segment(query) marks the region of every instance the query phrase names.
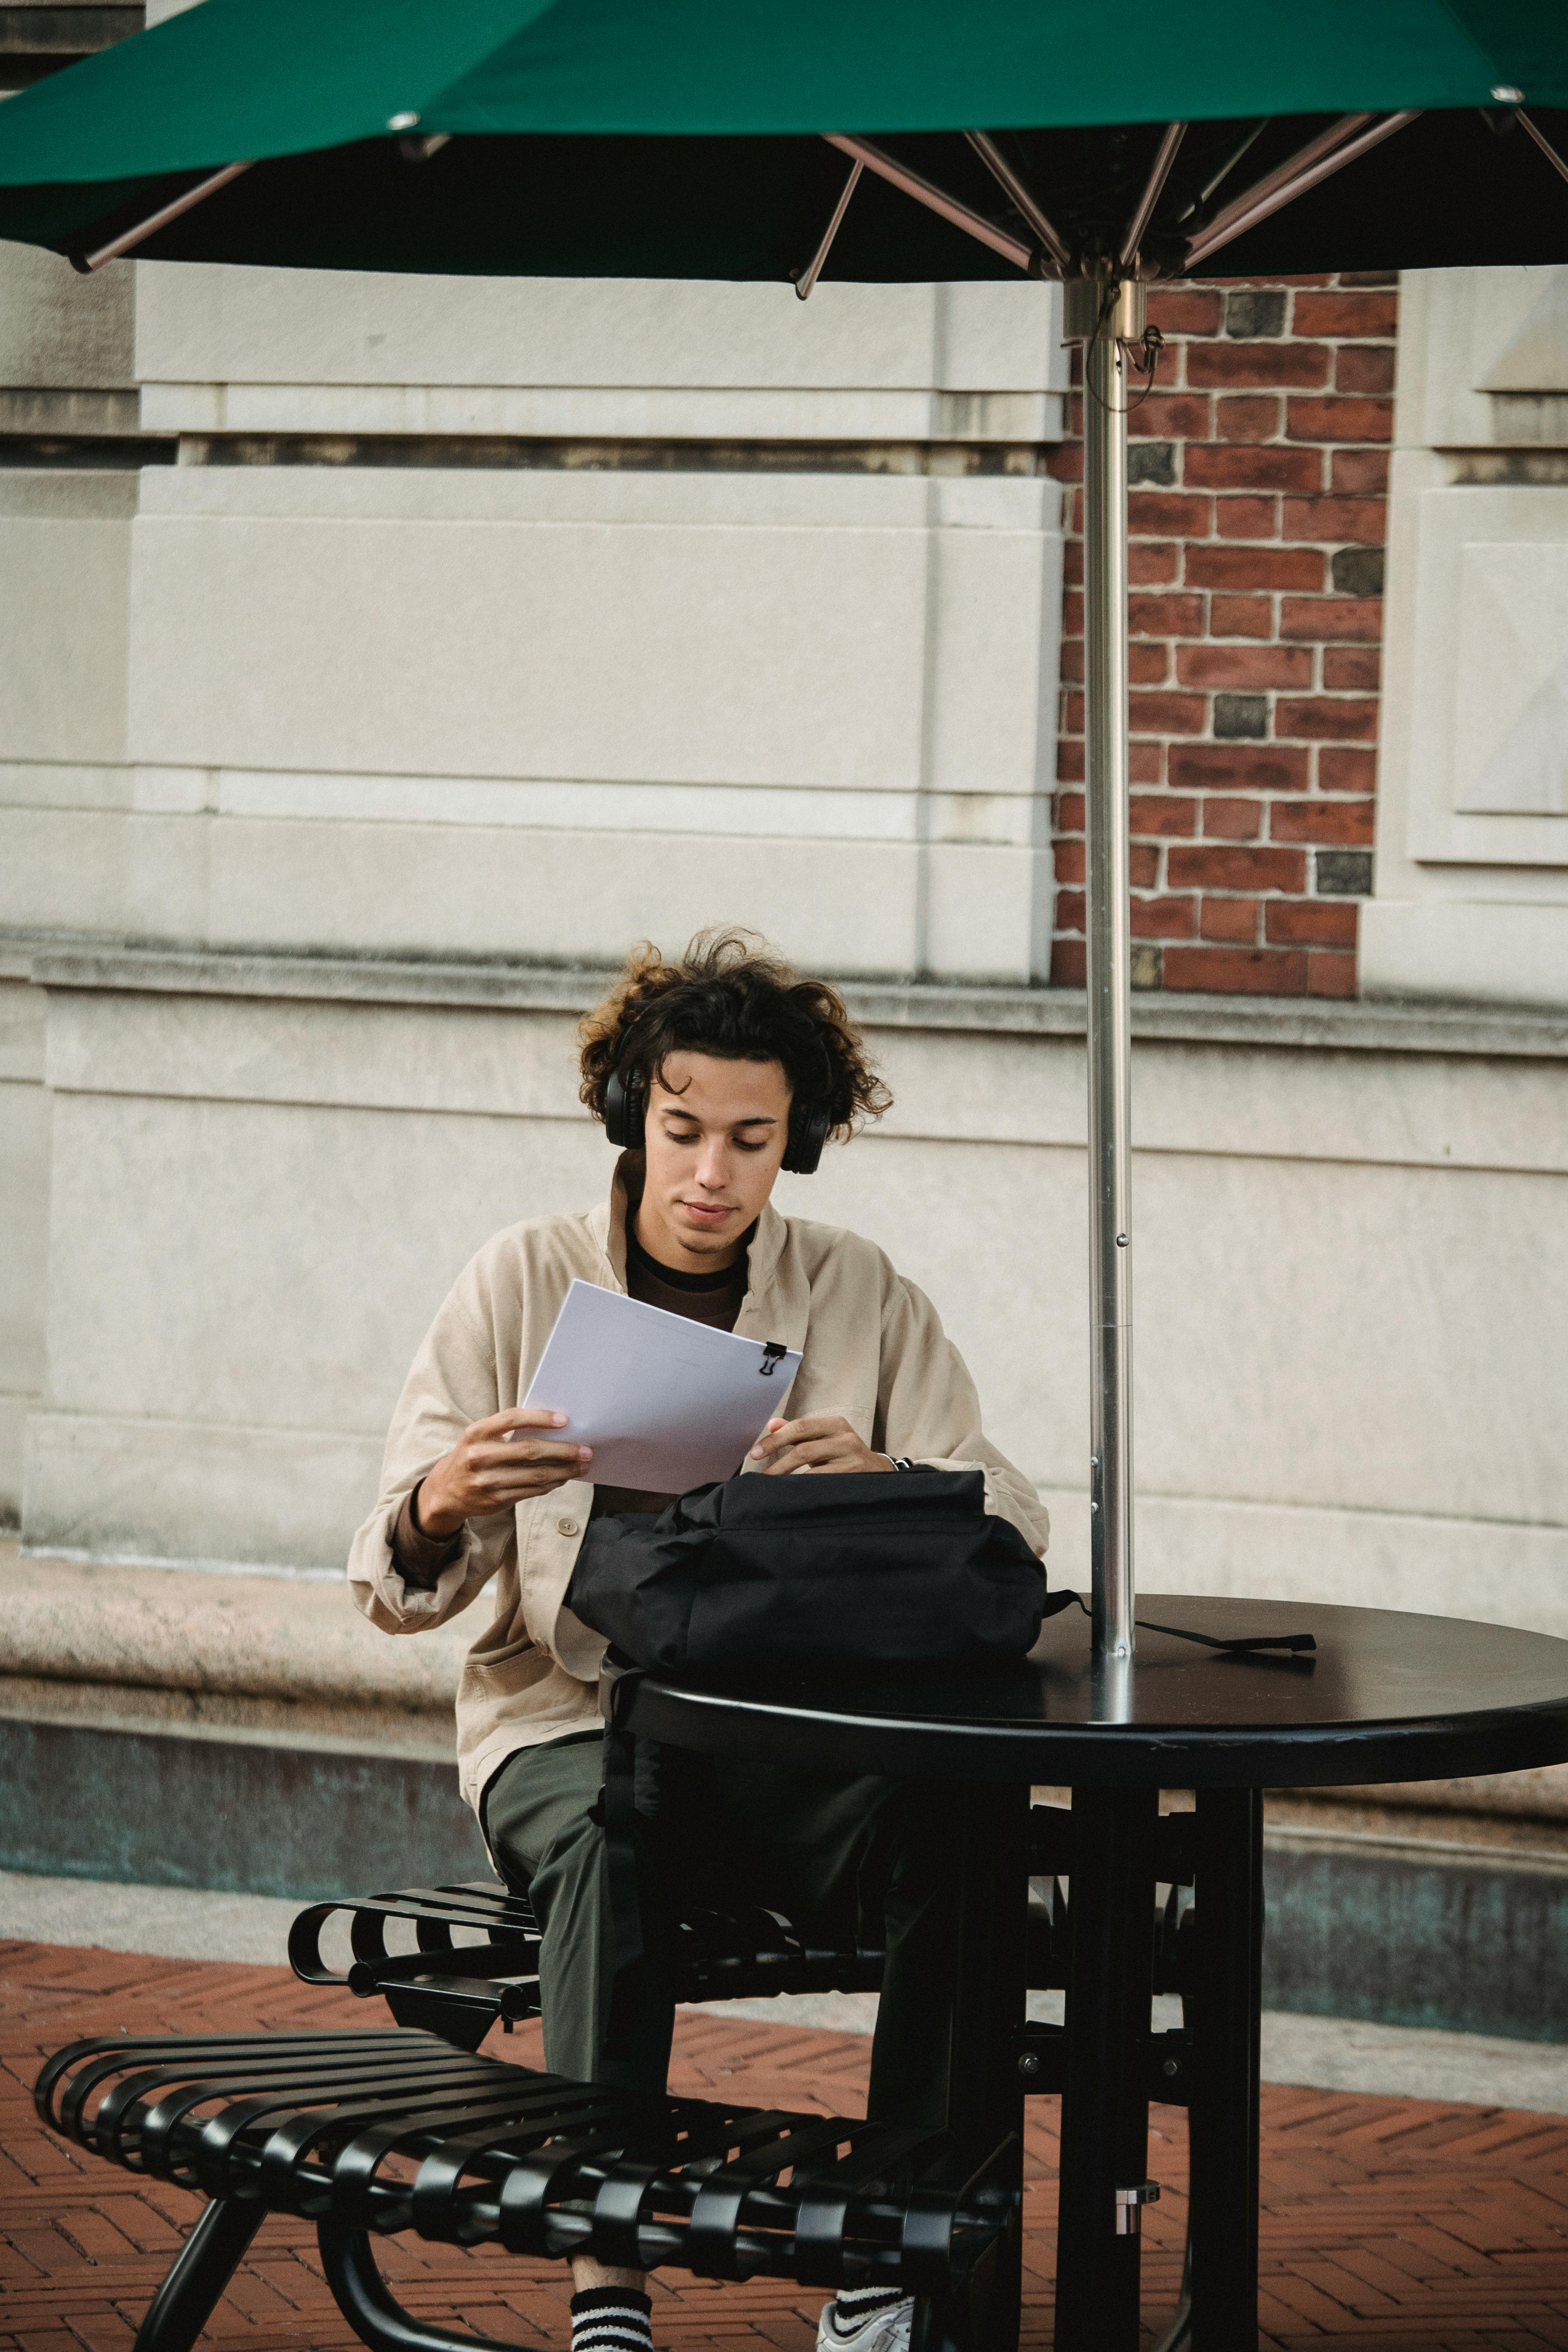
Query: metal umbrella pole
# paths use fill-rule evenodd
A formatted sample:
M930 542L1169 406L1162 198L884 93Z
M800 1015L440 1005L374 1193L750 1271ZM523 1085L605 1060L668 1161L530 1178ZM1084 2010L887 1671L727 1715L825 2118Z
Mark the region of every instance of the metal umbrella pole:
M1083 537L1085 554L1087 935L1091 1415L1092 1639L1097 1654L1129 1659L1134 1648L1131 1351L1130 806L1129 796L1127 483L1128 347L1142 341L1145 320L1145 288L1135 278L1089 277L1066 280L1066 333L1083 346Z

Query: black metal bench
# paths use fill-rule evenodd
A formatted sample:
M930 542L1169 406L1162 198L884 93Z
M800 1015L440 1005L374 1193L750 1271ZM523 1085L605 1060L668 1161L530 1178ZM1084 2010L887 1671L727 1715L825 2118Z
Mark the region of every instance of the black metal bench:
M809 2286L894 2283L922 2298L919 2341L928 2351L984 2342L987 2293L1003 2247L1016 2236L1016 2146L966 2151L946 2132L678 2099L638 2099L470 2053L416 2028L159 2039L117 2035L74 2042L47 2063L34 2092L40 2116L58 2131L108 2160L200 2192L212 2200L154 2300L136 2340L141 2352L187 2352L268 2210L314 2221L327 2278L344 2317L374 2352L516 2352L469 2334L420 2323L398 2306L375 2267L372 2240L405 2231L467 2247L493 2242L518 2254L562 2258L579 2252L628 2267L678 2266L716 2279L784 2275Z
M297 1916L290 1931L288 1955L296 1975L312 1985L342 1987L361 1998L384 1997L398 2024L425 2028L463 2049L476 2050L497 2021L506 2030L540 2013L538 1928L529 1899L491 1882L402 1890L313 1905ZM883 1962L880 1949L815 1946L780 1914L755 1907L733 1914L692 1910L678 1927L677 1999L683 2003L879 1990ZM1032 1990L1060 1990L1067 1982L1069 1908L1062 1880L1068 1871L1071 1815L1066 1808L1036 1804L1029 1815L1031 1888L1026 1932L1027 1981ZM1186 1991L1188 1893L1194 1874L1189 1815L1171 1814L1160 1822L1158 1867L1170 1890L1154 1918L1154 1991ZM1020 2053L1020 2074L1026 2090L1059 2091L1058 2027L1028 2027ZM1161 2096L1179 2101L1183 2035L1158 2036ZM321 1939L331 1922L347 1917L351 1965L334 1969L322 1956ZM413 1950L389 1952L386 1931L399 1922L413 1931Z
M45 2064L34 2095L44 2121L96 2155L203 2193L210 2202L146 2314L135 2352L189 2352L267 2211L287 2212L315 2222L327 2280L344 2316L372 2352L517 2352L466 2332L419 2322L400 2307L376 2269L374 2239L405 2231L462 2246L495 2242L516 2253L561 2258L579 2252L629 2268L680 2267L712 2278L788 2277L813 2288L887 2283L918 2297L914 2352L977 2352L1016 2287L1020 2152L1016 2133L988 2144L946 2132L682 2099L641 2099L476 2054L488 2031L539 2013L538 1929L526 1897L479 1885L407 1890L308 1906L293 1923L289 1959L303 1980L385 1998L398 2024L389 2029L177 2038L107 2037L74 2042ZM879 1987L880 1951L816 1948L773 1913L693 1914L680 1927L678 1997L687 2002ZM1030 1817L1029 1983L1040 1988L1066 1981L1068 1812L1037 1806ZM1193 1878L1183 1816L1161 1823L1161 1871L1172 1891L1153 1923L1156 1990L1186 1990L1184 1888ZM1066 2053L1063 2028L1028 2023L1017 2031L1019 2088L1059 2091ZM1151 2094L1169 2103L1185 2100L1186 2033L1149 2034ZM352 1958L345 1971L322 1957L322 1933L336 1914L347 1914ZM395 1922L412 1933L413 1950L388 1950Z
M341 1985L361 1997L383 1996L399 2024L427 2028L460 2047L475 2050L498 2021L505 2030L540 2012L538 1929L529 1899L490 1882L400 1891L311 1906L297 1916L290 1932L288 1955L297 1976L314 1985ZM736 1914L692 1910L678 1927L677 1998L683 2002L763 1998L786 1993L877 1991L881 1982L881 1950L814 1946L781 1915L752 1907ZM333 1969L321 1956L321 1939L330 1921L348 1916L352 1960L347 1970ZM414 1950L389 1953L386 1930L396 1922L413 1928ZM458 1936L479 1937L478 1942L458 1943Z

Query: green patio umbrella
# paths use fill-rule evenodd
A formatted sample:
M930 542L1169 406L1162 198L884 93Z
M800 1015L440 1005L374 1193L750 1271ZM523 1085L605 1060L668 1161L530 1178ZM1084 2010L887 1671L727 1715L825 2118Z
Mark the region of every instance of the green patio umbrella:
M1559 259L1562 214L1548 163L1514 128L1520 108L1561 153L1568 97L1568 29L1557 0L1306 0L1272 18L1247 0L1134 0L1116 12L1047 0L777 0L740 11L712 0L303 0L209 1L11 100L0 126L0 235L85 255L220 171L247 163L201 211L142 240L151 257L460 272L782 278L810 265L847 174L823 133L891 144L842 220L827 274L879 280L1053 272L1119 252L1167 122L1185 126L1166 187L1138 240L1143 271L1191 272L1238 194L1323 136L1345 166L1250 225L1226 221L1226 274ZM915 174L929 186L920 208L892 193ZM1009 135L977 150L964 133Z
M1306 0L1270 13L1246 0L1128 0L1117 10L1040 0L205 0L205 5L11 99L0 110L0 236L48 246L88 268L130 250L158 258L467 273L791 280L805 299L820 278L890 281L1033 276L1065 279L1067 331L1085 352L1088 879L1094 1635L1104 1657L1132 1653L1126 413L1131 376L1144 359L1144 299L1150 278L1568 260L1568 9L1562 0Z

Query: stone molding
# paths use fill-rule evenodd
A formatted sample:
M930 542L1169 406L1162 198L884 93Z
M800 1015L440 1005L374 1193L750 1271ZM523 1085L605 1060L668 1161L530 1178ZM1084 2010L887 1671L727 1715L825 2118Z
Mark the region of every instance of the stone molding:
M438 1628L414 1643L381 1634L355 1612L342 1580L317 1575L241 1573L179 1563L161 1567L32 1555L0 1543L6 1632L5 1671L0 1676L0 1717L302 1746L452 1759L452 1706L464 1654L478 1625Z
M28 981L46 990L210 995L580 1013L596 1001L611 976L609 967L556 967L491 959L453 961L324 956L79 942L0 929L0 977ZM1568 1013L1542 1008L1416 1001L1308 1002L1140 992L1133 999L1133 1034L1144 1041L1554 1059L1568 1059ZM840 989L855 1018L872 1027L1074 1037L1085 1034L1086 997L1081 990L844 980Z

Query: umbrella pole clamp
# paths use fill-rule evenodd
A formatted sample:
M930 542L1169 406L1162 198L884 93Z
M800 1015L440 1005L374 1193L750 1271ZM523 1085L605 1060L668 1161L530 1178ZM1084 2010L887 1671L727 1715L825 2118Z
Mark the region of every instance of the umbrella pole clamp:
M1085 542L1087 949L1091 1388L1091 1545L1093 1645L1106 1660L1130 1659L1134 1649L1131 1383L1130 778L1128 680L1127 420L1131 348L1142 343L1146 322L1146 289L1136 277L1107 274L1069 278L1064 285L1066 336L1083 344L1084 538Z
M1145 334L1147 291L1145 280L1131 276L1119 279L1098 276L1069 277L1063 284L1065 340L1087 344L1098 341L1141 344ZM1087 441L1088 419L1086 412L1085 431Z

